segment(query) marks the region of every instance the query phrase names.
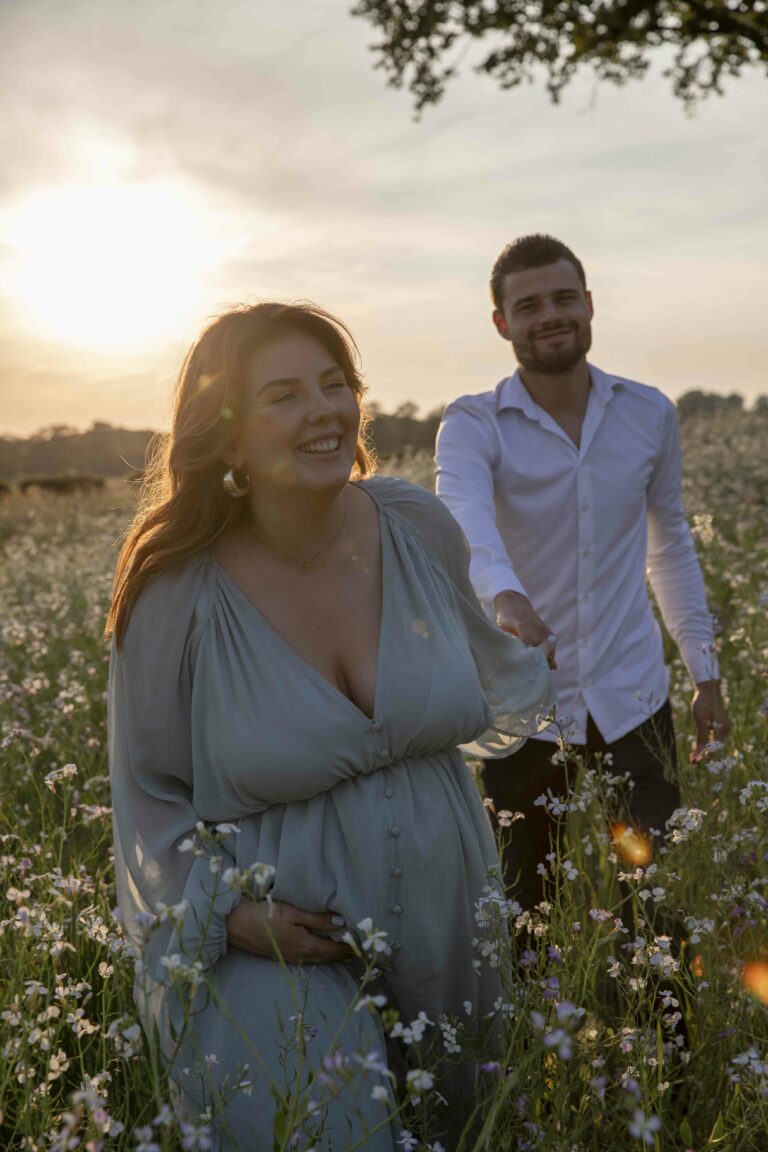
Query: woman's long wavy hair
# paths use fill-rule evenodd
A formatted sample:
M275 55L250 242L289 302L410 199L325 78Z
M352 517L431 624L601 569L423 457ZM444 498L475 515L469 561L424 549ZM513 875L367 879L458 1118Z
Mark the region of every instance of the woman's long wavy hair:
M231 309L213 321L198 338L184 360L175 393L171 433L156 437L150 446L137 512L123 545L117 565L105 635L121 643L132 607L145 584L156 574L206 548L242 517L244 502L226 495L221 482L227 467L223 457L234 444L242 412L244 380L250 356L268 341L289 331L300 331L316 339L341 366L362 413L353 476L358 479L373 471L372 456L366 444L367 417L363 403L364 385L359 369L359 352L350 332L340 320L311 303L263 303Z

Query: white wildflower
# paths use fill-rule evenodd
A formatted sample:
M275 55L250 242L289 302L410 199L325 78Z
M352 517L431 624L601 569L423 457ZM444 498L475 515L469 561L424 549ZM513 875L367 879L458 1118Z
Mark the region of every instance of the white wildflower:
M409 1070L406 1076L406 1083L410 1096L411 1103L415 1105L420 1101L422 1095L427 1092L433 1087L434 1083L433 1077L427 1071L420 1069Z
M418 1043L422 1040L427 1027L433 1025L433 1022L429 1019L424 1011L420 1011L416 1020L412 1021L409 1026L404 1026L400 1021L396 1022L390 1032L390 1037L395 1038L400 1037L406 1045Z
M64 780L74 777L77 773L77 768L75 764L69 763L48 773L44 778L44 783L52 792L56 791L56 784Z
M641 1140L646 1146L653 1146L654 1142L654 1134L661 1129L661 1122L659 1118L655 1116L646 1117L641 1109L636 1109L633 1114L633 1118L629 1125L629 1132L636 1139Z
M362 947L364 952L372 952L376 954L389 954L390 949L386 941L387 932L374 929L372 919L368 917L357 923L357 929L362 935Z
M358 1012L367 1007L379 1009L386 1005L387 1000L384 995L378 994L376 995L364 995L358 1000L354 1007L354 1011Z

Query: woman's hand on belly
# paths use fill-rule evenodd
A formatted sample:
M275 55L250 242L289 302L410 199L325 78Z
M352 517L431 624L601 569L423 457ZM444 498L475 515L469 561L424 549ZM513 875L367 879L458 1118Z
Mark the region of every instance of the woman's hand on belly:
M245 951L283 961L288 964L329 963L349 961L355 955L346 944L336 942L318 934L336 932L343 926L329 913L312 913L284 902L253 901L245 897L226 918L229 945Z

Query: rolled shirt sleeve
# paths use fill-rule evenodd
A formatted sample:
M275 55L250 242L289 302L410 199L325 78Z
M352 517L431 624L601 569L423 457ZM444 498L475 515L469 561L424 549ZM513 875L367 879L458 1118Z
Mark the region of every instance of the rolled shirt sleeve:
M496 596L507 590L528 595L517 575L497 527L494 494L494 469L499 454L498 431L482 411L473 408L472 397L451 403L446 409L438 432L436 448L436 492L460 525L469 543L471 555L470 579L487 614L495 618L494 603Z
M715 652L712 617L708 609L705 586L691 533L685 518L681 489L681 456L675 408L666 400L657 461L648 489L648 549L647 572L664 621L679 650L694 683L720 678Z

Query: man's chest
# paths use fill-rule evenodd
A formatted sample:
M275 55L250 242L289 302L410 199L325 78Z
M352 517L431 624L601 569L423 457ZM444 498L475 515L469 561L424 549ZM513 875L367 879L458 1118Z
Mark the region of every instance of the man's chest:
M629 530L645 517L648 491L652 482L658 454L658 440L653 429L632 426L625 421L604 419L588 439L583 435L580 449L563 433L550 430L514 414L504 413L499 425L500 450L494 473L494 494L498 527L503 528L515 525L535 537L542 530L549 533L556 531L578 536L588 530L612 536Z

